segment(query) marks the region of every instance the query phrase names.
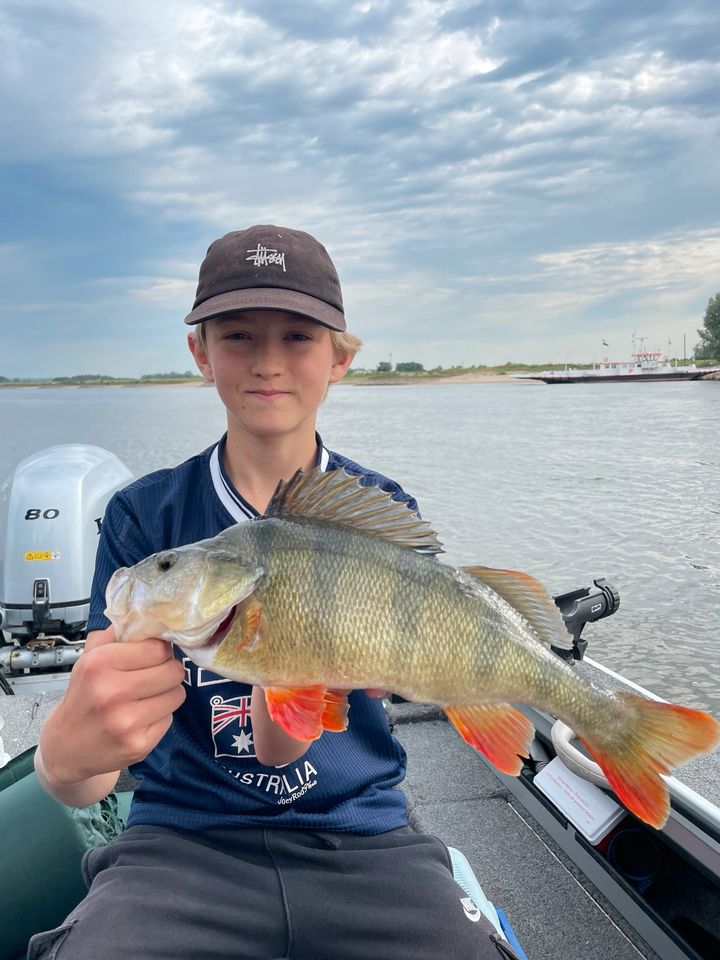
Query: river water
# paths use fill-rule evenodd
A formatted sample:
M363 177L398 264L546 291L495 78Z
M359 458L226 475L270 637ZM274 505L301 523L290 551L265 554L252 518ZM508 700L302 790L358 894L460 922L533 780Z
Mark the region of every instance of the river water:
M554 595L589 584L604 576L620 591L620 608L614 616L584 628L591 656L666 698L709 709L720 717L720 382L548 386L497 383L401 386L340 385L332 389L320 414L319 427L326 445L399 481L416 499L444 542L448 562L515 568L537 576ZM87 442L112 450L136 474L178 462L212 443L224 430L224 412L213 389L194 386L0 389L0 483L29 454L56 443Z

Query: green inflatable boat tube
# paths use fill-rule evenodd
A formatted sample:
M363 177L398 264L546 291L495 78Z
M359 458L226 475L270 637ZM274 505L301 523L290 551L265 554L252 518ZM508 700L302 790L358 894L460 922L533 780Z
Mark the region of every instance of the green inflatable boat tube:
M80 866L83 855L88 849L108 843L123 829L123 823L118 811L118 799L114 793L92 806L81 809L63 806L47 794L38 781L33 765L34 747L12 760L0 770L0 899L2 922L0 926L0 960L24 957L28 940L34 933L58 926L84 895L85 889Z

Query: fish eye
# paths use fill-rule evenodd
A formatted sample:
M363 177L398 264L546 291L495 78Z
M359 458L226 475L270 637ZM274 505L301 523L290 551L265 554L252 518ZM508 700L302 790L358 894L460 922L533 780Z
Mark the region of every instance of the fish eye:
M157 558L157 567L159 570L164 572L172 568L175 564L178 558L177 552L169 552L161 555Z

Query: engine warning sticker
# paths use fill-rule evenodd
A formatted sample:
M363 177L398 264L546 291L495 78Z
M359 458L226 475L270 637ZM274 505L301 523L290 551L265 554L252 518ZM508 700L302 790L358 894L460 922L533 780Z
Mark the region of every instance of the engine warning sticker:
M59 552L53 551L26 551L24 557L25 561L41 561L58 560L61 556Z

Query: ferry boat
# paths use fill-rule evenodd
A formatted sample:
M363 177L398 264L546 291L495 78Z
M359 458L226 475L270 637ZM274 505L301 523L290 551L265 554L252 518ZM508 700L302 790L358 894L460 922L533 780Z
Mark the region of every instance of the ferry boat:
M694 363L686 365L675 365L660 351L639 350L632 353L630 360L616 361L605 357L598 366L591 369L578 369L550 370L525 375L526 379L540 380L549 384L568 383L648 382L676 380L700 380L711 374L720 373L720 367L706 367L698 368Z
M404 785L412 826L443 839L450 849L455 875L470 902L495 925L506 947L498 948L498 957L577 960L716 960L720 955L720 752L697 759L667 779L672 813L660 832L634 818L617 800L600 770L559 719L523 706L537 733L519 777L501 775L458 737L438 707L390 699L385 705L394 733L408 754L408 773ZM39 787L31 758L44 721L63 694L74 662L81 653L99 519L112 492L129 482L131 472L109 451L77 444L52 447L26 459L0 493L0 833L4 840L0 875L0 960L20 960L31 934L58 926L84 893L79 863L85 848L109 841L120 830L136 784L126 771L111 796L83 811L62 807ZM617 612L619 592L600 577L555 599L573 641L573 651L558 651L577 671L587 671L598 682L655 696L586 656L585 627ZM52 530L53 555L47 555L49 526ZM14 562L29 553L35 562Z

